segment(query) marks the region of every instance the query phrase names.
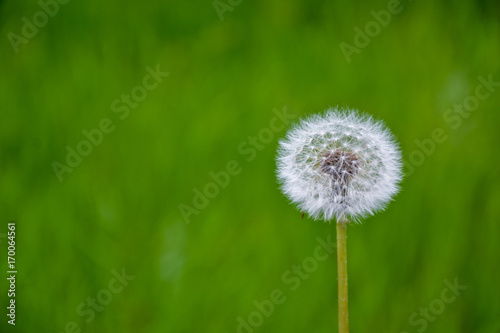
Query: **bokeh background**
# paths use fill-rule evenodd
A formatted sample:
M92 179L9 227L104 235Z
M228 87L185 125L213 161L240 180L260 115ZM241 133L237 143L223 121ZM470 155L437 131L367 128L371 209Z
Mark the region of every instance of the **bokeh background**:
M30 22L41 7L36 1L0 1L0 197L1 219L0 239L2 332L238 332L238 317L248 322L258 303L269 298L272 291L280 288L286 298L258 327L240 328L239 332L335 332L337 328L336 252L308 275L294 292L281 276L313 255L319 238L335 237L334 225L302 217L279 191L275 175L275 151L286 130L279 131L251 157L237 148L269 126L275 110L286 110L297 117L319 112L330 106L351 106L384 120L398 138L408 166L402 190L386 211L348 229L351 332L500 332L500 183L498 165L500 86L457 126L442 116L475 92L480 76L500 82L500 7L497 1L401 1L401 11L348 62L339 45L343 42L354 45L355 27L362 29L374 18L369 12L387 9L389 1L221 1L222 19L211 1L72 1L59 5L58 12L15 52L8 33L22 34L25 16ZM60 182L53 169L54 161L66 164L67 146L73 149L85 138L81 131L96 129L104 118L110 118L115 128ZM17 221L17 326L7 325L6 237L7 221ZM193 207L194 191L213 181L209 173L225 170L229 161L238 161L241 172L186 221L178 206L183 204ZM122 120L110 105L142 83L149 66L170 74ZM135 277L94 314L79 315L78 308L88 310L87 298L106 297L114 271L123 271ZM421 320L420 308L437 307L446 283L455 281L468 288L424 325L408 319ZM435 145L434 153L423 155L415 140L428 140L436 128L445 130L447 141Z

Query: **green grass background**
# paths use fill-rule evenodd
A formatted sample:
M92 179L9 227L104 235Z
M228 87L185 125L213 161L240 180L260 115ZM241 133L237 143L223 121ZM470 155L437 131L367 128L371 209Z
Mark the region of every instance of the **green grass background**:
M211 1L70 1L16 54L6 36L10 32L20 33L23 15L30 18L41 8L35 1L0 1L0 144L1 274L1 332L62 332L72 320L82 332L237 332L237 317L247 318L255 309L253 302L268 299L272 289L284 290L286 298L255 332L333 332L337 331L336 253L312 272L295 292L282 280L282 274L314 253L317 237L335 236L334 225L300 218L300 214L279 191L275 175L275 153L282 130L248 163L237 146L269 125L274 110L284 108L300 117L337 105L357 108L384 120L399 140L406 160L417 147L415 140L428 139L435 128L443 128L449 138L402 182L402 190L387 210L348 230L351 332L416 332L423 326L411 326L409 316L439 298L447 280L457 279L468 288L425 328L425 332L500 332L500 230L499 127L500 88L492 94L455 130L442 118L445 111L474 92L480 75L500 82L500 8L496 1L402 1L403 10L348 64L338 45L342 42L353 44L354 30L373 20L369 11L387 8L387 1L243 1L220 20ZM96 128L102 118L110 118L117 127L60 183L51 166L54 161L64 162L68 145L74 148L84 137L81 130ZM223 170L231 159L239 162L243 171L186 225L178 208L181 203L192 205L193 188L202 189L211 179L208 173ZM171 73L123 122L111 110L111 102L141 83L148 65ZM88 325L76 312L78 305L108 286L114 268L136 276ZM7 325L6 223L17 220L17 326Z

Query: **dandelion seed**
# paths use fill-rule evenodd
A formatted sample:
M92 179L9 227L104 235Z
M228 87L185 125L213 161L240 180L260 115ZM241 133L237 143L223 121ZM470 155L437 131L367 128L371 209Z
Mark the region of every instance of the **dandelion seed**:
M370 116L360 115L357 111L346 109L329 109L322 115L317 115L307 118L290 130L286 138L280 142L278 154L278 177L283 191L298 208L306 212L313 218L329 221L336 217L337 221L346 218L357 222L363 218L385 208L387 204L398 191L402 174L401 154L393 136L382 123L374 120Z

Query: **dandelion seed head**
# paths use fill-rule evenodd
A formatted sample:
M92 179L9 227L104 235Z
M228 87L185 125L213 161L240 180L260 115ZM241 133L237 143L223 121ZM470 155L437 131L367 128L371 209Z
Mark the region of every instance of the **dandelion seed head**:
M372 117L360 114L354 109L327 109L324 114L312 116L304 119L288 132L286 138L280 141L277 160L277 173L282 190L297 207L306 212L313 218L326 220L347 218L356 222L365 217L385 208L387 204L398 191L402 175L401 153L394 137L381 121L375 121Z

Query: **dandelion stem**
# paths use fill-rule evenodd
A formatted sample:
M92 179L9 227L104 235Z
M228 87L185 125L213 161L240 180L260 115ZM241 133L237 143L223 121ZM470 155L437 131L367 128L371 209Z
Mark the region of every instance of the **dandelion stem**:
M348 312L348 280L347 269L346 230L346 226L349 222L347 219L343 218L336 223L337 235L337 255L338 277L338 315L339 333L349 333Z

